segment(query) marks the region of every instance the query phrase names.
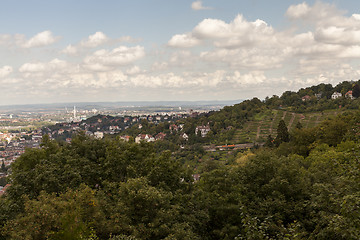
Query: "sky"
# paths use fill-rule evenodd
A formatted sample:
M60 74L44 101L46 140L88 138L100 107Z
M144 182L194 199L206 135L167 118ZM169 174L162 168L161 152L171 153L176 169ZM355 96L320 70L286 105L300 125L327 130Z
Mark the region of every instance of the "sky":
M200 1L188 0L76 0L53 1L49 0L2 0L0 8L0 105L73 102L159 101L237 100L256 97L263 99L267 96L278 95L287 90L296 91L301 88L324 83L336 84L340 82L360 79L360 1L348 0L297 1L275 0L204 0Z

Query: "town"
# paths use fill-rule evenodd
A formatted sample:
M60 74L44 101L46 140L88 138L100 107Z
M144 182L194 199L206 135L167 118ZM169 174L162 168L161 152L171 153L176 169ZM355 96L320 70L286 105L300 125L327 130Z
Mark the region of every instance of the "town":
M87 135L99 138L103 138L105 134L113 135L125 130L137 123L140 129L142 127L140 121L145 120L153 124L158 124L161 122L170 122L189 117L194 117L213 109L220 108L217 106L211 106L207 108L201 107L195 110L178 107L136 107L124 109L99 109L94 108L90 109L82 109L75 106L71 109L40 109L21 111L16 111L2 110L0 114L0 163L4 163L5 167L9 170L11 164L22 154L24 153L26 148L40 148L42 137L46 133L52 140L62 140L70 143L72 136L80 131L84 131ZM135 138L136 143L141 140L152 141L163 139L165 135L160 133L153 137L148 134L142 134ZM95 116L103 116L100 118L96 118L96 122L85 121ZM129 141L129 136L121 136L125 141ZM107 121L106 117L114 116L114 119ZM173 126L175 132L178 128Z

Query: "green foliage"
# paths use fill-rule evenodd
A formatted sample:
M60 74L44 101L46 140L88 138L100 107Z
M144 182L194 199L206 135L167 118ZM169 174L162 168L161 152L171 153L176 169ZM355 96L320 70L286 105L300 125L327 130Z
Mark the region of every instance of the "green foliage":
M360 88L359 83L357 83L353 85L352 90L352 96L356 98L360 97Z
M15 219L8 222L5 226L5 231L11 239L88 239L103 220L103 217L93 191L89 187L82 186L79 190L75 191L70 190L59 196L55 194L48 194L42 191L36 200L26 199L24 212Z
M278 147L281 143L285 142L289 142L290 139L288 130L284 120L280 120L280 121L277 128L277 136L276 138L275 143Z
M45 135L40 149L29 149L12 165L11 185L0 199L0 212L1 238L18 239L207 239L360 239L360 213L358 205L360 200L360 138L360 112L346 112L314 126L302 122L303 127L293 127L289 134L285 121L278 118L277 138L279 142L275 147L270 133L265 147L258 150L206 152L200 142L210 142L210 138L196 137L195 126L209 123L215 143L221 139L226 140L233 130L228 126L239 127L249 119L263 121L274 112L266 109L266 104L255 98L242 104L224 108L219 114L211 113L185 121L184 131L191 137L181 152L174 145L178 145L176 134L168 132L170 138L163 142L145 143L124 142L114 138L97 139L88 137L81 133L74 137L71 144L54 142ZM276 104L281 101L295 101L295 93L287 92L282 97L265 100ZM317 88L303 89L300 94L309 94L328 90L325 84ZM155 132L165 127L143 122L144 126ZM277 109L288 123L293 115ZM200 175L200 180L193 181L193 170ZM347 88L348 84L342 84L341 91ZM312 117L320 120L321 114Z
M7 171L7 169L3 160L2 162L0 171L4 173L8 172Z

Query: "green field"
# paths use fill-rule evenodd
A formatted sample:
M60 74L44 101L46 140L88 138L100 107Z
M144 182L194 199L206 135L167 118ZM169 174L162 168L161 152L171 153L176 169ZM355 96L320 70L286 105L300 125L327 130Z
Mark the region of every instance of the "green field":
M290 132L294 129L297 123L300 122L304 128L310 128L316 126L321 122L326 119L331 118L344 111L339 110L331 110L322 112L308 113L296 113L288 111L282 110L267 110L267 111L259 113L255 116L253 121L246 122L242 129L237 129L233 139L232 143L237 144L237 143L258 142L265 142L267 137L271 134L274 137L276 137L276 132L279 121L282 119L284 120Z

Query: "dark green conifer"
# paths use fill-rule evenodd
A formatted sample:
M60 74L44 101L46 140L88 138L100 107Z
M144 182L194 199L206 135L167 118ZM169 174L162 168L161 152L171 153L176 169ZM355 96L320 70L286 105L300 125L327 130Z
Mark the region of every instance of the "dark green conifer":
M277 134L276 141L277 145L280 145L280 143L285 142L289 142L290 138L289 137L289 133L286 125L284 120L280 120L279 125L278 123Z
M354 84L352 90L352 95L353 97L358 98L360 95L360 88L359 84Z
M270 135L269 134L265 143L265 147L267 147L272 148L274 145L274 140L272 136Z
M2 170L0 171L5 173L7 171L4 161L2 161L1 169Z
M299 122L298 122L295 127L297 128L295 129L302 129L303 127L301 123Z

